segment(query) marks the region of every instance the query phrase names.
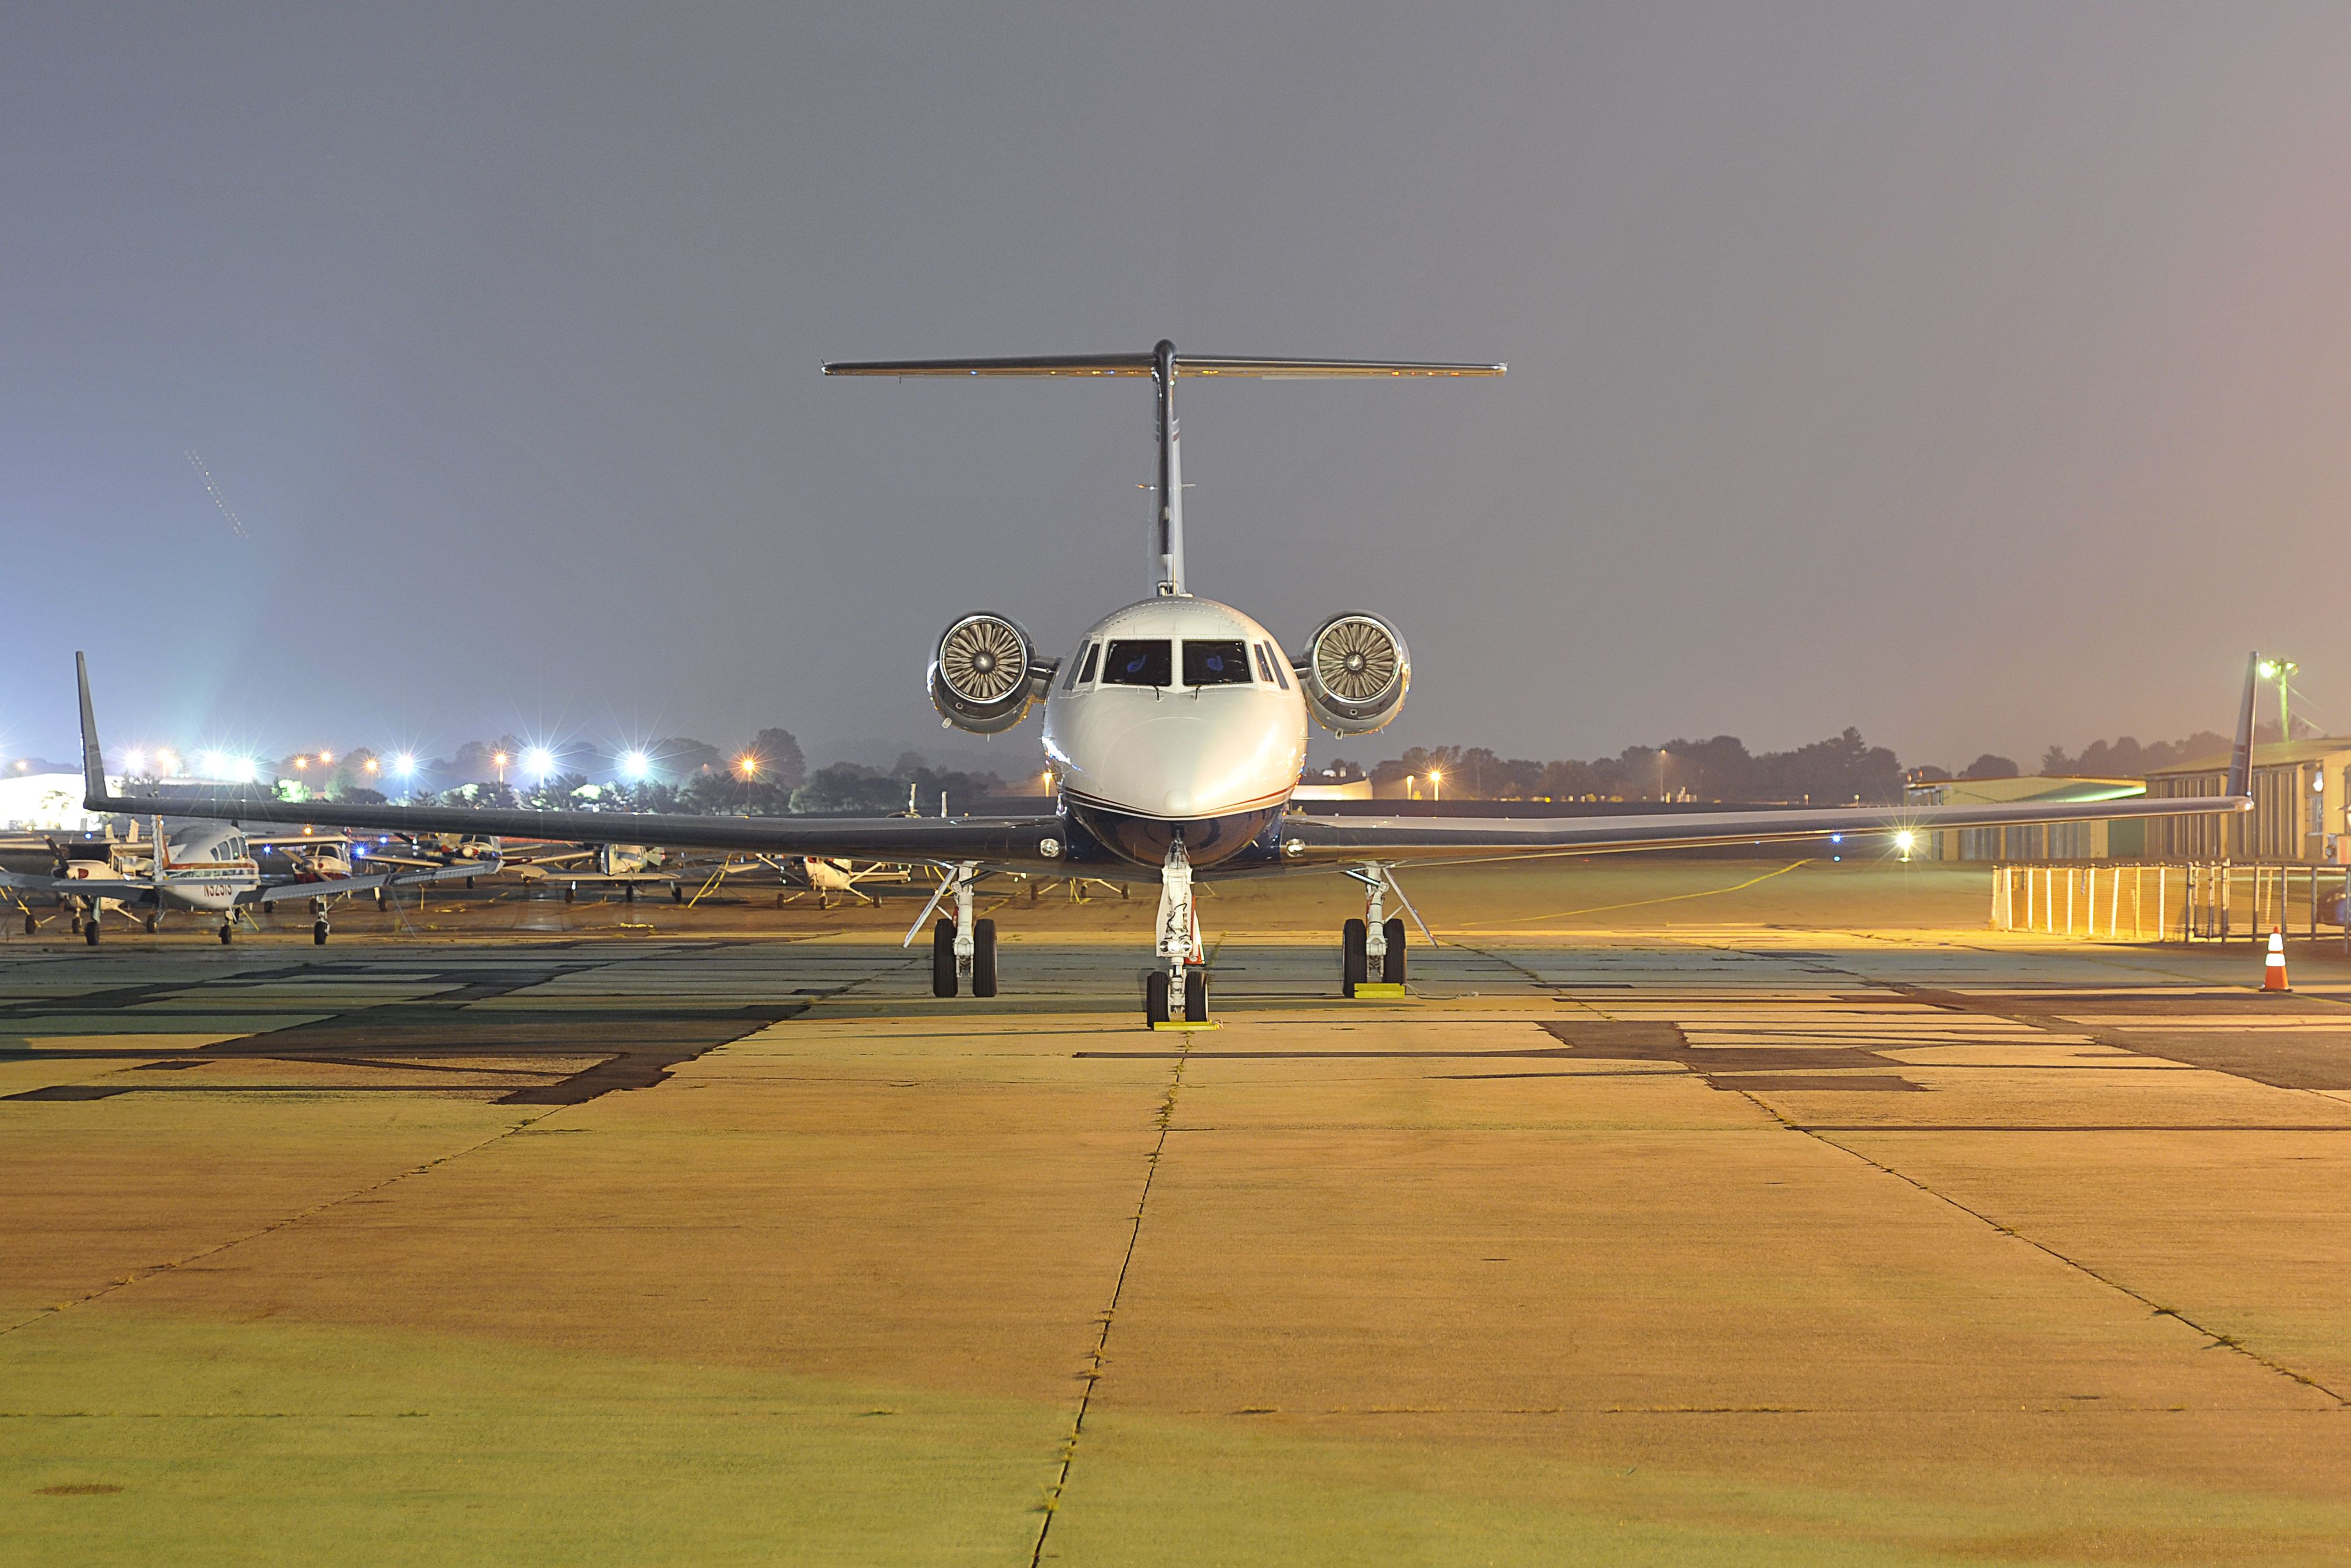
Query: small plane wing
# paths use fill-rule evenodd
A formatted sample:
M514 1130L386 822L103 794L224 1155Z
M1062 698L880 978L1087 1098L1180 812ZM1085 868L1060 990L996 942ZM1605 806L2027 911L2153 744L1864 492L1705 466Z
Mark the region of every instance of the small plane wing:
M61 878L0 872L0 886L16 891L133 903L153 902L152 884L143 881L89 878Z
M339 877L287 880L267 883L239 896L239 904L266 904L299 899L336 897L389 887L402 887L475 874L486 874L495 869L483 864L460 863L423 871L403 871Z

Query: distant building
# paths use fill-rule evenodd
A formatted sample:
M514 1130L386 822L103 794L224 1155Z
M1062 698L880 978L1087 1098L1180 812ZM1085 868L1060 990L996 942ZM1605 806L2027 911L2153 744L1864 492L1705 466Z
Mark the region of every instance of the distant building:
M1306 776L1311 781L1302 783L1293 790L1291 800L1308 802L1326 800L1368 800L1375 798L1372 781L1365 778L1339 782L1320 781L1312 773Z
M2142 822L2097 821L2027 826L1992 827L1927 834L1925 858L1949 861L2065 861L2140 857L2145 846ZM2093 802L2137 798L2147 793L2147 786L2137 779L2043 776L1942 780L1908 786L1905 803L1919 806L1963 806Z
M0 775L0 827L16 831L84 831L99 824L104 819L82 810L83 779L79 773L56 772Z
M2255 746L2251 782L2256 807L2251 813L2147 821L2147 855L2169 860L2228 860L2351 864L2351 836L2345 817L2346 789L2351 789L2351 737L2314 737ZM2146 781L2149 797L2167 799L2223 793L2229 758L2217 755L2152 771Z

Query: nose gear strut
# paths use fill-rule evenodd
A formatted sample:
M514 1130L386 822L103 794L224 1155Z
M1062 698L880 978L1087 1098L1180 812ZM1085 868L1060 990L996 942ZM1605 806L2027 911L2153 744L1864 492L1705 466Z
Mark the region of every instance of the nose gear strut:
M1175 1007L1180 1002L1184 1021L1196 1024L1208 1023L1207 976L1198 924L1192 871L1179 834L1171 841L1163 868L1157 925L1156 955L1165 967L1155 969L1146 978L1145 1019L1154 1026L1175 1021Z

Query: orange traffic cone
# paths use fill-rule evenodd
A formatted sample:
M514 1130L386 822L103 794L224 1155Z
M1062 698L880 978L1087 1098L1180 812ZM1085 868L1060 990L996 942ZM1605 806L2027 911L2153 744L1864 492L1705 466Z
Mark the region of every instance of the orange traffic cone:
M2262 989L2266 993L2284 993L2292 989L2288 982L2282 930L2273 930L2269 939Z

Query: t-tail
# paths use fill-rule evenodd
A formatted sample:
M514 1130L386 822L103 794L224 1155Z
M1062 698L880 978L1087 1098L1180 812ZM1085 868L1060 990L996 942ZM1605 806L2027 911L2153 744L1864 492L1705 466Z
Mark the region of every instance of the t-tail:
M1178 376L1308 379L1434 377L1498 377L1507 372L1505 364L1461 363L1184 355L1164 339L1149 353L925 361L828 362L825 374L895 377L1151 377L1155 383L1158 461L1153 539L1157 593L1166 597L1186 595L1179 431L1174 387Z

